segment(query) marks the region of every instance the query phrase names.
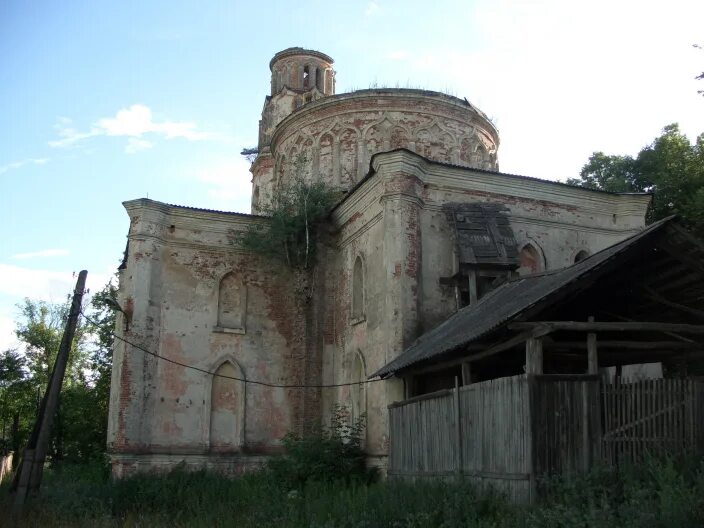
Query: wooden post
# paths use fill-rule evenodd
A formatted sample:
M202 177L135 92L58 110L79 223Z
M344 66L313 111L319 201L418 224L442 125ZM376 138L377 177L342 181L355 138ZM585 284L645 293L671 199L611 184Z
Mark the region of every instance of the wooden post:
M471 364L470 362L462 362L462 385L465 386L475 382L476 377L472 371Z
M455 376L455 388L454 395L455 411L456 433L456 443L457 455L456 459L458 464L457 471L458 476L463 474L463 452L462 439L461 422L460 399L459 380L457 376Z
M590 406L589 404L590 396L588 388L589 382L587 381L581 381L582 389L582 455L583 471L588 471L591 464L591 448L592 448L590 440Z
M15 510L21 509L28 493L39 489L51 431L52 424L57 407L62 384L80 312L87 274L87 270L81 270L75 288L71 307L55 363L34 429L17 472L18 476L15 501Z
M529 337L526 342L526 374L543 374L543 353L542 338Z
M469 299L470 305L476 304L478 300L478 295L477 274L475 270L468 270L468 281Z
M597 340L596 333L587 333L587 343L588 365L587 374L598 374L598 363L597 344ZM589 322L594 322L594 316L589 316Z

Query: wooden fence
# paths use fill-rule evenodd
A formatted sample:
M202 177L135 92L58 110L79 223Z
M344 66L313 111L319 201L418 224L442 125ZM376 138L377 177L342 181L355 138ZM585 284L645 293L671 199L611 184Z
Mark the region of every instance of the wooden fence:
M390 452L388 472L390 476L408 478L461 476L481 484L489 484L503 491L515 502L531 502L536 495L536 478L542 474L584 470L601 461L611 464L640 460L648 454L666 450L670 452L704 452L704 382L692 380L655 380L626 384L602 384L596 375L518 375L421 396L390 405Z
M528 389L528 378L524 375L473 384L456 390L448 390L410 399L390 406L390 448L389 475L400 477L448 477L462 475L479 483L489 483L505 492L516 501L530 501L532 486L532 462Z
M701 453L704 447L704 382L692 379L660 379L625 383L603 384L602 389L603 419L603 455L608 464L636 463L653 454L690 452Z

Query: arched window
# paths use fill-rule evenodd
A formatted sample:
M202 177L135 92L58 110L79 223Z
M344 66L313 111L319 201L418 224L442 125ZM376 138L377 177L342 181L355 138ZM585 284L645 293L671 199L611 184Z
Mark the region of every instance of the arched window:
M519 254L520 262L519 275L526 275L543 271L544 267L542 258L540 253L532 243L524 245Z
M303 88L308 88L310 79L309 66L305 64L303 71Z
M218 299L218 328L223 331L228 331L238 333L245 333L246 309L246 288L241 279L231 272L225 275L222 279L220 283Z
M355 261L353 269L352 286L352 320L360 320L364 318L364 270L362 258L358 256Z
M588 251L584 250L580 250L575 256L574 259L574 263L577 263L587 258L589 255Z
M240 368L230 361L224 361L215 372L212 381L210 405L210 449L217 452L230 452L239 450L243 444L244 434L244 417L245 401L244 382L239 380L244 379Z

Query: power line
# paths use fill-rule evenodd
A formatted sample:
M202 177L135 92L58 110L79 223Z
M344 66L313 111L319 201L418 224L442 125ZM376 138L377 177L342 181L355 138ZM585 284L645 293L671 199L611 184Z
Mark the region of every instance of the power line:
M218 377L242 382L246 384L258 385L273 388L334 388L363 385L381 381L382 379L367 380L349 383L311 385L295 384L277 384L247 379L215 373L192 365L186 364L158 354L128 340L116 334L114 331L108 330L108 334L115 339L119 340L147 354L170 363L189 369L197 371L214 377ZM94 320L81 311L81 315L90 323L95 326L107 330L107 326Z

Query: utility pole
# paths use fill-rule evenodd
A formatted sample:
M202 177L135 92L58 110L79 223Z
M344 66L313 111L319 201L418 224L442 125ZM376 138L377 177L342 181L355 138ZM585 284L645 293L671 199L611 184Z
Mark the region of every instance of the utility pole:
M52 373L40 409L36 422L17 471L13 487L16 494L14 507L16 511L21 510L28 494L39 489L51 431L52 423L56 412L69 355L81 308L81 304L86 282L87 270L82 270L78 277L68 318Z

